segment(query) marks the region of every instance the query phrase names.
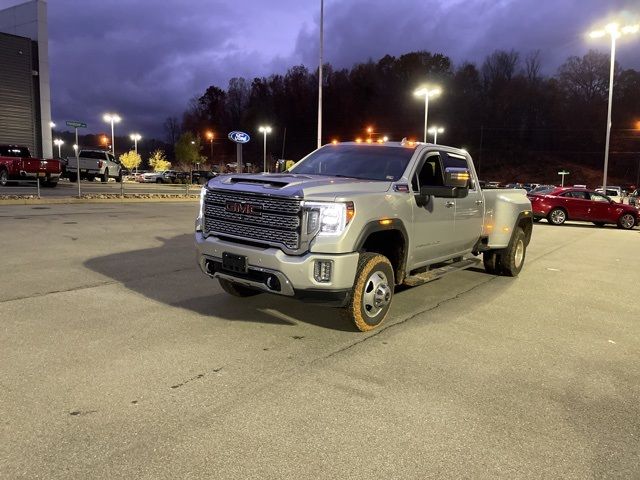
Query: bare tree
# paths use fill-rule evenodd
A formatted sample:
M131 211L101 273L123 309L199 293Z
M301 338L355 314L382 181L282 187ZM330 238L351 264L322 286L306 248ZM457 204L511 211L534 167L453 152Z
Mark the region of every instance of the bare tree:
M608 90L608 81L610 64L609 56L594 50L591 50L581 58L576 56L569 57L565 63L559 67L558 76L562 88L570 95L589 101L606 98ZM616 73L620 71L616 63Z
M526 56L525 61L525 72L526 76L530 83L535 83L539 81L541 77L540 75L541 63L541 52L539 49L531 52Z
M496 50L490 55L486 57L482 67L482 72L486 86L494 86L505 82L511 80L515 73L519 62L519 53L514 50L507 51L501 50Z
M178 119L175 117L167 117L163 125L167 138L168 143L172 145L176 143L180 133L180 125Z

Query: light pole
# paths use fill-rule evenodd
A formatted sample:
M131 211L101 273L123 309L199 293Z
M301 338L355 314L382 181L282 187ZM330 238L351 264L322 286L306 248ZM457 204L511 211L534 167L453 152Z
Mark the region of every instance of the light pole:
M121 119L118 114L106 114L102 117L104 121L111 124L111 132L112 140L111 147L112 153L115 157L115 147L114 128L114 123L118 123L122 120Z
M59 154L58 158L62 158L61 155L61 147L64 143L65 142L61 139L54 139L53 143L58 147L58 150Z
M606 194L608 167L611 121L615 63L616 39L625 34L630 34L637 33L640 29L640 25L630 25L620 28L617 23L610 23L601 30L593 31L589 34L591 38L600 38L609 35L611 39L610 70L607 120L606 129L605 151L604 162L603 183L602 188Z
M76 165L77 169L76 174L76 180L78 188L78 198L82 197L81 196L80 167L79 158L78 145L77 143L73 145L73 148L76 159ZM77 133L77 129L76 127L76 131ZM77 138L77 134L76 132L76 136Z
M322 126L322 104L323 100L322 96L323 78L323 28L324 6L324 0L320 0L320 36L319 57L318 82L319 86L318 95L318 109L317 142L317 148L321 148Z
M266 158L266 142L267 134L272 132L272 130L270 126L260 126L259 128L259 132L263 133L263 172L267 173Z
M425 100L425 105L424 128L424 140L425 144L427 140L427 125L428 115L429 97L434 97L442 93L440 87L430 87L426 86L418 89L414 91L414 95L418 97L424 96Z
M211 131L207 131L206 134L207 139L209 139L210 143L210 154L211 168L213 168L213 147L214 133Z
M136 154L138 153L137 146L137 142L143 137L138 133L133 133L131 134L130 135L130 139L134 141L134 150Z
M565 176L570 174L570 172L565 170L562 170L557 173L561 176L561 187L564 187L564 184Z
M434 144L437 144L437 137L439 133L443 133L445 128L441 127L434 126L428 130L428 132L434 135Z

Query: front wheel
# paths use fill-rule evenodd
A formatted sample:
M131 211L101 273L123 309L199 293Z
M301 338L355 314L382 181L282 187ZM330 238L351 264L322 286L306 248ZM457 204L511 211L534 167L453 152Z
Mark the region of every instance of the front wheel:
M6 186L8 182L8 174L7 170L4 169L0 169L0 186Z
M110 170L106 169L105 170L102 176L101 175L101 180L103 183L107 183L109 179L109 171Z
M636 220L635 219L634 215L630 213L625 213L619 218L618 223L618 227L624 229L632 229L635 225Z
M390 262L385 256L374 253L364 253L360 256L354 285L350 297L349 303L344 310L345 316L355 324L359 331L369 331L379 326L385 318L389 309L394 294L394 273Z
M70 182L76 182L78 179L77 173L69 173L69 174L68 178Z
M220 285L225 292L233 296L242 298L254 296L262 293L261 291L252 289L219 277L219 280Z

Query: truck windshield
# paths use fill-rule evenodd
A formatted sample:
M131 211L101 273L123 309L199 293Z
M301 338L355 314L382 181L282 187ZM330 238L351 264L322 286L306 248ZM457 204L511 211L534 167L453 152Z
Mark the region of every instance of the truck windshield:
M290 169L290 173L301 174L335 176L382 181L397 181L403 174L415 150L414 148L404 147L389 147L378 145L327 145L312 153L299 163Z

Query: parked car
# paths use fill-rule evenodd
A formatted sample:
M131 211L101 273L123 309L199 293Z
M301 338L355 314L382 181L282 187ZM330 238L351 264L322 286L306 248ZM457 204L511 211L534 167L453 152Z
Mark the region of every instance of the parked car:
M601 194L605 194L608 197L614 201L618 203L623 203L623 194L621 186L607 186L606 193L604 192L603 188L597 188L595 191Z
M209 180L217 176L218 175L216 172L208 170L196 170L192 172L192 183L204 185Z
M607 224L615 224L624 229L631 229L640 222L640 211L632 206L615 202L608 197L597 192L585 189L579 189L572 187L560 187L543 194L530 195L534 217L534 221L544 218L550 223L556 225L562 225L568 220L587 221L599 226Z
M111 152L102 150L83 149L79 151L78 158L74 157L69 157L67 161L66 171L70 181L75 182L78 178L92 181L98 177L102 182L108 182L109 178L113 178L118 182L122 182L123 168L120 162ZM78 163L79 161L80 172L78 172Z
M172 170L165 170L167 171L149 172L144 173L136 179L137 181L143 183L174 183L177 177L177 173Z
M40 177L43 186L48 187L55 187L58 183L62 170L62 164L59 160L51 159L42 159L33 157L27 147L15 145L0 145L0 186L4 186L11 181L34 181Z
M631 205L636 207L640 207L640 188L637 189L630 193L629 198L629 205Z
M530 191L528 192L528 196L539 194L543 194L550 191L555 189L557 187L553 185L538 185Z

